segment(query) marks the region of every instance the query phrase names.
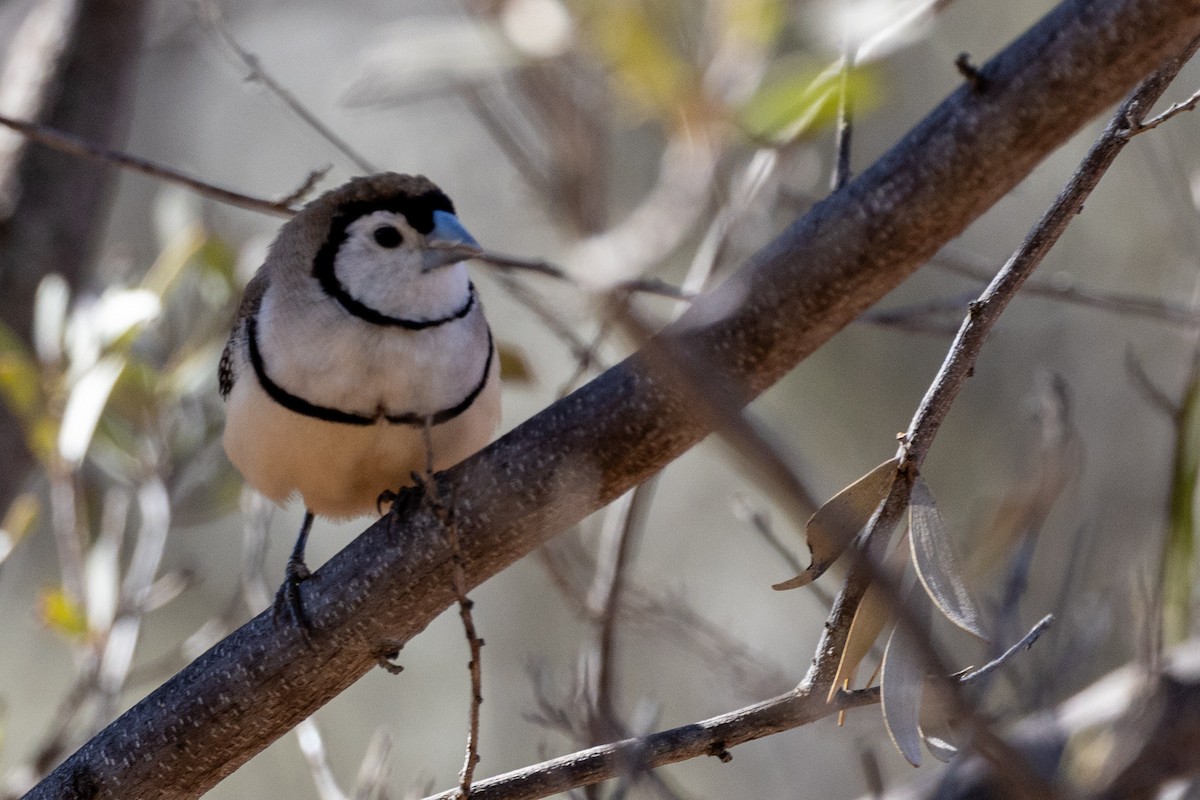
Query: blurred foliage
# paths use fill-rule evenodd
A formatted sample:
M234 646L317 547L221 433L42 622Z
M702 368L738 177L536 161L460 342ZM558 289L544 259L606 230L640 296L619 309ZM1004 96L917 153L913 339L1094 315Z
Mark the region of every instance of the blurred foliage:
M38 617L46 627L70 641L78 642L84 639L89 631L86 615L81 605L63 589L44 589L39 598L38 607Z
M1200 370L1194 369L1181 404L1176 413L1175 438L1166 537L1161 556L1159 573L1163 610L1163 630L1165 642L1172 644L1177 643L1187 636L1190 631L1195 580L1195 536L1198 511L1197 505L1200 474Z
M575 0L584 45L607 66L615 89L630 102L617 108L625 114L635 109L672 127L722 119L753 137L781 145L831 124L836 119L840 92L860 112L876 106L881 92L879 75L870 68L848 69L843 82L841 63L819 62L812 53L787 41L786 17L791 4L776 0L713 0L702 4L681 0Z

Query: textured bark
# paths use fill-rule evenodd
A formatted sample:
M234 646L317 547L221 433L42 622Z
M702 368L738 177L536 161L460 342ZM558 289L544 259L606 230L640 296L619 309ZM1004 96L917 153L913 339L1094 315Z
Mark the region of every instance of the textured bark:
M715 375L725 375L740 402L750 401L896 285L1008 191L1065 139L1200 34L1200 0L1075 0L1064 3L982 69L985 89L959 88L867 172L813 209L662 334L660 345ZM275 628L263 614L220 643L95 737L27 796L34 798L196 797L371 669L381 654L393 652L454 602L451 556L438 516L408 493L393 514L372 526L303 585L304 602L318 630L309 649L295 630ZM644 353L614 367L443 476L453 493L467 580L474 587L657 471L710 433L710 416L654 369Z

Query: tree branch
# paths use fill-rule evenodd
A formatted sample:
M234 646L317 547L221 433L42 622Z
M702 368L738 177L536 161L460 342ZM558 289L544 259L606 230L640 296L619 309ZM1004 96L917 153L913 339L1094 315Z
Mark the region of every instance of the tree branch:
M877 163L785 231L720 288L702 297L662 335L692 363L706 363L749 402L912 272L1008 191L1057 146L1200 32L1200 0L1068 0L981 69L988 89L959 88ZM381 519L303 584L304 603L316 628L310 649L295 629L276 629L266 613L225 639L95 737L33 790L29 798L196 797L374 667L383 642L407 642L454 602L452 558L438 515L410 491ZM646 356L634 355L439 478L456 493L456 518L468 587L477 586L561 531L655 473L711 432L705 415L693 413L694 400L653 370Z

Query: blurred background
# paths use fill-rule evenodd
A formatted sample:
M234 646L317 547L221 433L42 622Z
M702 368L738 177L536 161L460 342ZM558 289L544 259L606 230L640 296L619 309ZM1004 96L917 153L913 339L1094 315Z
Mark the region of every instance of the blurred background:
M129 75L118 101L79 101L74 116L107 120L111 146L257 198L286 198L318 170L317 192L369 170L423 173L442 185L473 235L490 250L559 263L572 282L478 266L475 276L503 354L507 430L632 349L603 299L607 286L643 275L695 290L719 281L830 190L839 102L852 108L851 170L863 170L963 80L953 65L960 52L981 64L1053 7L1048 1L516 0L369 2L153 0L116 47L91 51L90 76ZM233 207L155 177L122 172L84 221L101 231L71 275L40 261L24 295L8 285L0 344L0 390L26 455L10 457L0 502L0 796L19 796L43 771L269 601L303 512L247 497L221 450L216 364L244 283L258 266L282 218ZM1153 609L1164 598L1164 637L1173 642L1189 632L1197 439L1197 125L1187 114L1133 142L995 331L929 457L924 473L963 559L965 578L1005 640L1052 612L1058 620L1035 648L1005 667L987 702L1005 720L1062 699L1145 649L1160 629ZM727 449L708 440L662 473L633 541L617 628L615 713L633 734L685 724L780 694L802 679L840 574L829 573L815 591L772 592L808 560L803 538ZM1100 120L1062 149L937 258L753 405L820 501L892 455L967 306L1061 188L1101 126ZM468 703L467 644L453 610L403 649L399 677L377 669L317 713L303 735L289 734L211 791L210 798L262 797L418 796L454 786L463 755ZM484 671L480 778L592 744L587 700L597 667L597 615L588 600L606 533L621 526L621 511L601 513L473 592ZM877 706L735 748L731 764L705 758L663 769L634 788L640 797L856 797L869 788L864 756L891 784L913 773L889 743ZM7 45L0 109L20 117L22 87L73 3L8 0L0 5L0 40ZM317 522L308 562L318 566L370 522ZM984 647L946 627L938 630L957 667L986 661ZM10 229L33 216L28 180L5 197ZM680 311L672 298L638 296L638 311L662 323ZM1186 70L1166 102L1189 96L1198 75Z

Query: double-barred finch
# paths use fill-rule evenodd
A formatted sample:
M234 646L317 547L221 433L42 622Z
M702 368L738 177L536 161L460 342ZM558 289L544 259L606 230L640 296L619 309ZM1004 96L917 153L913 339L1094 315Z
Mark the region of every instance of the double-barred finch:
M412 482L411 475L425 471L429 453L435 470L445 469L481 449L495 432L500 416L499 365L491 332L463 260L477 244L456 218L450 198L425 177L387 173L356 179L315 199L282 227L263 264L248 285L219 366L220 390L228 405L223 444L231 460L252 487L278 503L299 494L307 512L275 603L276 615L286 610L305 630L310 626L299 599L298 584L308 576L303 553L314 514L340 519L372 513L381 494Z

